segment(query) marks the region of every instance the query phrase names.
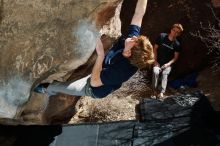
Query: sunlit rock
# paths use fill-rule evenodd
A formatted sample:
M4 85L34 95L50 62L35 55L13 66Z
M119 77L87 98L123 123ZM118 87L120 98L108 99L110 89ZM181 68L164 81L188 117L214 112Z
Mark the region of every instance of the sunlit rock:
M96 39L104 31L103 26L109 28L110 21L115 14L115 10L120 4L121 0L107 0L85 1L76 0L58 1L48 0L50 1L19 1L17 0L13 1L5 0L0 2L0 47L1 51L0 58L0 117L3 118L19 119L24 112L26 103L31 107L28 111L31 113L34 122L37 116L37 122L41 123L43 118L39 113L43 112L47 107L49 99L34 94L30 91L33 87L42 82L52 82L53 80L64 81L68 79L73 71L88 61L94 51ZM117 29L119 31L111 36L117 36L121 29ZM32 102L36 96L39 102ZM25 115L27 118L27 111Z

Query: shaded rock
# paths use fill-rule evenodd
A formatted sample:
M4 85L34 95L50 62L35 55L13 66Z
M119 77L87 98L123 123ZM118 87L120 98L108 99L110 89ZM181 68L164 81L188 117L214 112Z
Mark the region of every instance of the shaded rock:
M141 146L189 146L193 145L206 146L214 146L219 145L220 141L218 138L219 132L220 113L213 110L205 96L198 92L191 94L185 94L169 97L163 102L158 101L154 99L146 99L142 104L142 110L147 112L142 112L143 116L148 118L144 121L139 121L135 120L114 122L81 124L71 125L23 126L4 126L0 125L0 143L6 146L11 146L30 145L34 146L43 145L47 146L48 144L56 146L65 145L65 146L94 145L106 145ZM159 118L151 115L159 112L174 113L172 118L164 116ZM183 110L183 114L174 117L175 111L179 112ZM176 107L176 109L169 109L169 106ZM166 108L167 111L157 110ZM153 107L157 104L157 108Z
M216 111L220 111L220 99L219 101L220 93L220 89L219 91L220 84L219 79L220 81L220 72L216 72L212 69L210 68L206 68L206 69L200 72L197 81L198 79L198 88L200 88L204 93L207 97L212 106Z
M143 125L137 125L137 135L136 137L140 139L138 144L143 143L148 145L152 145L160 143L160 145L188 145L195 144L208 145L217 144L217 140L215 134L219 133L219 124L220 116L219 112L215 111L212 107L206 96L205 96L200 92L196 92L189 94L183 94L171 96L167 97L163 102L153 99L144 99L140 104L140 112L141 120ZM166 140L169 140L170 143L163 142ZM174 144L177 142L179 144Z

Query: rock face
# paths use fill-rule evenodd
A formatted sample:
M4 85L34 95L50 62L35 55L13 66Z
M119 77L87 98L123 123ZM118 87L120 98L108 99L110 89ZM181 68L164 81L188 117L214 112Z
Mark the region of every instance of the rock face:
M0 119L0 123L15 124L44 124L62 122L68 121L74 113L74 107L79 98L65 95L60 95L49 98L42 94L33 93L32 90L37 84L44 82L75 80L87 75L90 73L96 56L94 50L96 39L99 33L105 34L104 47L108 48L113 40L122 33L126 34L128 26L131 20L137 0L132 1L128 0L124 0L121 6L121 0L107 0L85 1L76 0L56 1L52 0L44 1L19 1L5 0L0 2L0 47L1 51L0 58ZM159 0L149 1L147 12L143 21L142 34L147 35L153 44L157 36L162 32L169 32L170 26L174 23L179 22L183 24L185 31L180 39L183 45L183 50L180 58L173 69L172 77L183 75L189 72L196 71L204 67L208 63L207 49L198 38L194 37L190 34L200 30L200 22L207 24L207 20L214 24L215 20L212 16L211 9L204 4L211 4L210 0L196 0L192 1L182 0L171 0L163 1ZM212 0L213 5L217 6L216 1Z
M64 2L50 0L46 2L38 0L39 1L16 1L6 0L0 2L0 34L0 45L1 51L0 62L0 106L0 118L20 118L22 107L30 98L28 105L32 101L32 97L38 99L37 103L33 104L35 108L32 107L28 112L33 112L39 110L46 110L48 99L41 97L30 92L32 88L41 82L52 82L53 80L64 81L70 77L72 71L76 69L83 64L86 63L94 51L96 39L100 32L104 32L106 31L102 28L109 29L114 26L108 27L111 18L115 15L115 11L121 0L103 0L91 1L69 0ZM118 36L120 32L116 30L114 36ZM82 78L85 74L81 74Z

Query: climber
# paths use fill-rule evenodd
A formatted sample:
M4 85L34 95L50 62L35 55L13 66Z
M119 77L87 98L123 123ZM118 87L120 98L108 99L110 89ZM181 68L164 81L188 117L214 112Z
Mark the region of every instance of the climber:
M138 69L144 68L154 62L153 48L150 42L147 37L143 36L139 36L143 17L145 13L147 5L147 0L138 0L136 6L134 15L133 15L131 23L129 27L129 31L128 36L122 35L109 51L105 56L103 46L101 39L97 39L96 48L97 58L93 67L91 74L83 78L76 81L60 82L56 82L49 84L41 84L36 87L33 91L40 93L47 93L49 96L59 94L57 93L62 93L77 96L90 96L94 98L102 98L106 96L116 90L120 88L123 82L127 81L130 77L134 75Z

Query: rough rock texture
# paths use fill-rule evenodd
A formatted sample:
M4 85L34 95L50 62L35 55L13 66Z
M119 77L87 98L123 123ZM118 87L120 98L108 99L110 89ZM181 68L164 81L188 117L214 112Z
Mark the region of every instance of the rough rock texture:
M220 76L220 72L214 72L212 69L208 68L200 72L199 76L197 80L198 80L198 88L204 92L212 106L216 111L220 111L220 99L219 101L220 93Z
M152 91L150 87L150 83L149 79L144 76L143 72L137 72L129 81L125 82L121 88L117 91L105 98L100 100L95 100L89 97L82 97L76 105L76 113L69 122L70 124L74 123L93 122L104 122L126 120L134 120L138 117L138 113L136 109L137 105L139 104L142 99L146 100L152 95ZM207 68L200 72L197 79L198 87L189 87L185 86L185 88L175 89L168 87L165 96L178 96L181 94L187 94L194 93L198 91L203 92L212 108L217 111L220 111L220 105L219 98L220 94L219 87L220 87L219 82L220 78L219 73L213 72L213 69Z
M113 93L102 99L93 99L90 97L86 97L80 98L80 99L76 105L76 113L69 122L70 124L74 123L91 122L107 122L112 121L131 120L135 120L137 115L136 110L136 106L142 98L146 97L150 97L151 93L151 88L150 90L148 80L145 80L144 77L143 73L139 71L129 80L123 84L123 85L120 89Z
M97 145L106 146L113 146L117 145L124 146L198 146L218 146L220 142L218 136L220 132L219 130L220 114L219 112L215 112L208 101L206 97L198 92L190 94L179 94L181 95L170 96L162 102L155 99L149 99L145 98L140 105L142 121L135 120L100 123L89 123L70 125L54 125L40 126L36 125L32 126L4 126L0 125L0 145L5 146L48 146L49 144L55 146L74 146L89 145L93 146Z
M121 101L125 107L120 111L115 111L110 114L104 115L102 119L98 119L95 116L99 116L110 111L103 109L102 111L95 105L103 103L84 97L77 103L78 97L64 95L60 95L49 98L46 95L30 92L32 88L41 82L51 82L54 80L62 81L78 79L90 73L96 56L94 51L95 41L99 31L103 34L107 34L103 38L105 48L109 47L114 38L120 35L121 29L123 33L127 33L127 27L131 20L135 7L136 1L124 0L121 7L120 0L104 0L90 1L70 0L63 2L50 0L46 2L42 1L18 1L6 0L0 2L0 47L1 51L0 62L0 98L0 117L7 118L0 120L1 123L14 124L34 124L63 123L69 121L75 112L75 105L78 109L77 115L71 120L72 123L86 121L105 121L131 119L135 119L135 106L140 98L150 96L150 89L146 83L141 79L144 77L138 74L130 81L124 84L122 88L105 99L106 106L102 105L102 107L111 107L111 103L114 110L119 108ZM160 32L169 32L171 24L178 22L183 24L185 31L181 38L184 49L178 62L173 70L172 78L200 69L207 65L208 60L207 49L198 38L192 37L190 33L199 30L200 22L207 24L207 20L214 24L215 20L206 4L211 4L210 0L197 0L193 1L181 0L168 0L166 1L157 0L148 2L148 8L143 23L142 34L147 35L153 43ZM82 105L91 105L97 115L90 117L93 111L89 113ZM120 23L119 17L120 7L121 9L120 16L122 23ZM117 114L109 119L110 115ZM215 6L217 1L212 1ZM76 116L82 117L81 120ZM118 99L119 103L115 103Z
M0 62L0 98L0 117L7 118L19 118L21 113L22 115L32 112L40 113L39 110L43 112L47 106L48 99L39 95L30 92L31 88L32 88L41 82L52 82L53 80L64 81L68 79L73 71L83 64L86 63L94 51L96 39L99 33L107 32L104 30L115 28L111 25L110 20L115 15L115 11L118 5L120 9L120 0L105 0L91 1L69 0L64 2L58 1L16 1L6 0L0 2L0 34L0 45L1 51ZM35 101L30 105L31 101L28 102L29 110L22 113L23 109L20 110L21 106L29 99ZM120 33L120 26L115 32L111 37L117 37ZM39 121L42 120L41 115L37 114L37 115L32 114L34 119L39 116ZM86 72L83 72L79 77L84 76ZM73 101L69 104L71 105L76 102ZM77 78L76 76L71 79ZM90 65L94 62L90 62ZM32 97L37 99L31 99Z

